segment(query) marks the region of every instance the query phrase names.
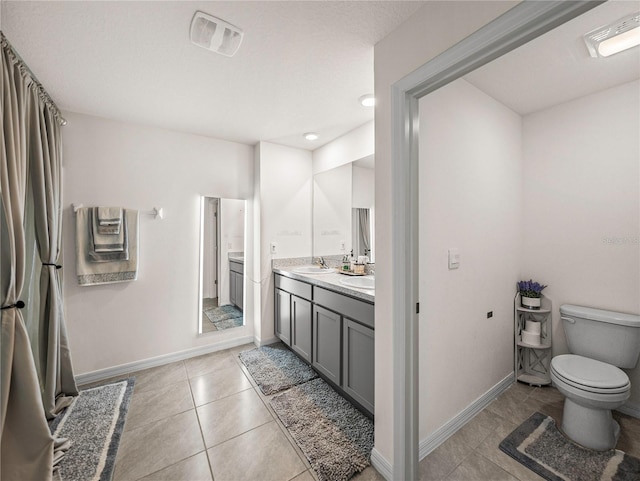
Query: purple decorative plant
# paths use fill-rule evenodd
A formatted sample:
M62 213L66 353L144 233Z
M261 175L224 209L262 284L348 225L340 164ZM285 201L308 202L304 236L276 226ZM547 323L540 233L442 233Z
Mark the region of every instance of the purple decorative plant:
M530 279L529 281L520 281L517 283L518 289L520 293L523 297L536 298L540 298L542 294L542 290L548 287Z

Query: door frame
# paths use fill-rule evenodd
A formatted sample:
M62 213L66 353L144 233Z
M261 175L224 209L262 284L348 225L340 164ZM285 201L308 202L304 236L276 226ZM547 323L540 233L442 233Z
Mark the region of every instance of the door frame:
M418 365L418 286L419 244L418 231L419 213L418 186L419 99L424 96L599 5L605 1L524 1L397 82L391 88L392 124L392 215L392 266L401 266L392 270L393 376L393 450L393 480L419 480L418 463L419 428Z

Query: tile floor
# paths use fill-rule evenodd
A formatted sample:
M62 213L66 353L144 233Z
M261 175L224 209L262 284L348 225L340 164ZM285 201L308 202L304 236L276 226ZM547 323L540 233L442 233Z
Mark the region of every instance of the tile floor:
M114 481L201 481L250 480L270 481L314 481L316 477L308 462L270 407L267 396L263 395L239 360L237 354L254 346L246 345L134 373L136 382L117 458ZM562 413L562 397L554 388L534 388L519 383L512 386L484 410L419 463L421 480L476 480L480 481L519 480L525 481L542 479L500 451L497 444L536 410L552 416L560 424ZM640 420L615 413L624 431L617 448L640 457ZM372 466L351 479L355 481L379 481L383 479Z
M114 481L226 481L252 480L269 481L313 481L317 479L308 462L270 407L268 397L263 395L239 360L238 353L255 346L247 345L121 376L110 381L135 375L136 381L116 462ZM383 481L382 477L370 466L352 480L357 481Z
M441 480L450 481L464 481L468 480L487 481L507 481L512 480L531 481L543 479L498 449L498 444L520 424L536 411L551 416L559 427L562 421L563 397L554 387L533 387L517 382L452 436L420 462L420 474L423 481ZM640 420L614 412L614 416L622 427L622 434L616 448L640 458Z
M203 308L202 317L202 332L204 333L213 332L218 330L215 325L211 322L205 314L204 311L209 308L214 307L218 307L218 298L203 298L203 303L202 310Z

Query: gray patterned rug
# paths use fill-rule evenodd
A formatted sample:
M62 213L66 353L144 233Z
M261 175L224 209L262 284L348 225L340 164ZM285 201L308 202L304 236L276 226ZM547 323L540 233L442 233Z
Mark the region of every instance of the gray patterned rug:
M318 378L302 384L274 397L270 402L274 410L302 451L316 473L320 481L344 481L366 468L370 463L370 457L374 442L374 426L372 421L331 388L326 382Z
M57 438L68 438L71 442L71 446L59 463L58 479L65 481L93 480L108 481L112 479L117 452L134 384L134 377L122 381L80 391L73 404L51 422L50 429Z
M280 343L241 352L238 356L262 391L266 395L273 394L318 377L315 371L282 344Z
M204 312L208 319L215 325L218 330L222 330L230 328L242 326L244 322L242 311L232 305L224 305L226 306L214 307L205 309Z
M567 439L557 428L552 418L536 412L501 442L500 449L545 479L553 481L606 481L638 481L640 477L640 460L619 450L595 451L580 446Z

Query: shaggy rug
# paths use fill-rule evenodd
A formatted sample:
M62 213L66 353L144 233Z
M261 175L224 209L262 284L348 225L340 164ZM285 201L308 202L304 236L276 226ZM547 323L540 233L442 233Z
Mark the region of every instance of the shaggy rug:
M208 319L215 325L218 330L222 330L234 327L242 326L244 322L242 311L232 305L224 305L226 306L214 307L205 309L204 312Z
M536 412L501 442L500 449L539 475L548 480L585 481L636 481L640 479L640 460L621 451L613 449L606 451L594 451L575 444L563 435L557 428L553 419L540 413Z
M62 481L94 480L107 481L112 479L116 457L134 384L134 377L118 382L82 390L71 405L51 422L50 429L57 438L66 438L71 442L71 446L59 463L58 478Z
M276 344L241 352L238 356L262 391L266 395L273 394L318 377L315 371L302 361L282 344Z
M310 463L320 481L344 481L366 468L370 463L370 457L374 442L374 426L372 421L330 387L326 382L318 378L302 384L274 397L270 402L274 410Z

